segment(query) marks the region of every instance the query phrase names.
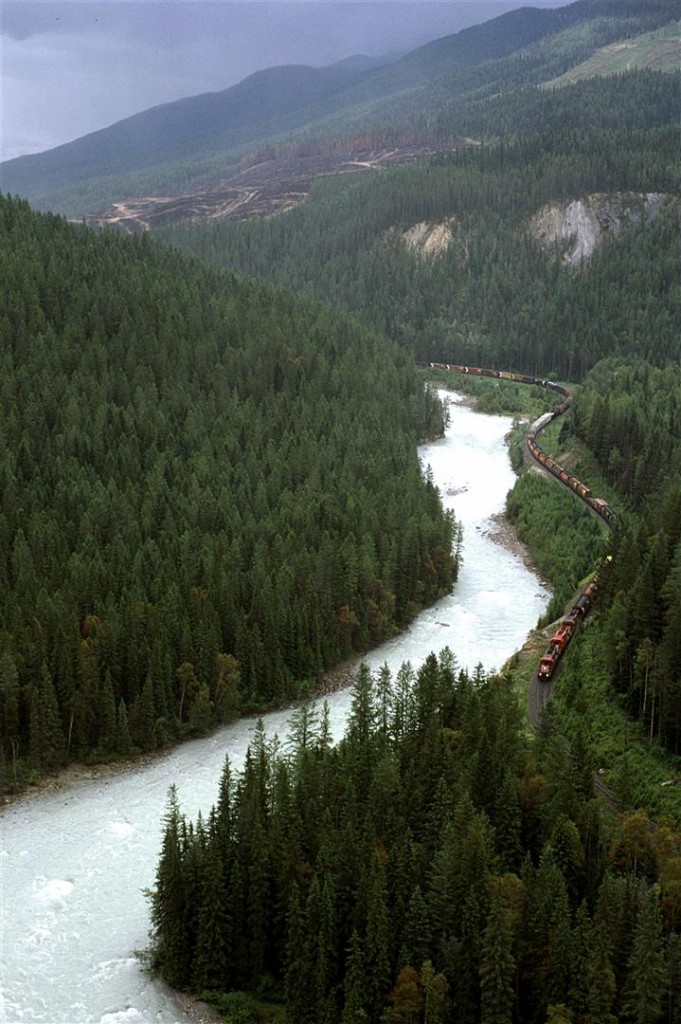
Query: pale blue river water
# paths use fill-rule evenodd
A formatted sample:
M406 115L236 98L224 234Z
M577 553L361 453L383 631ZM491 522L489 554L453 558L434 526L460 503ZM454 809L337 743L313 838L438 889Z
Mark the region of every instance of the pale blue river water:
M190 742L149 764L121 774L81 780L63 789L31 796L5 808L0 817L0 1023L5 1024L181 1024L190 1020L165 985L144 975L133 952L147 942L148 908L142 889L153 885L168 787L176 782L182 810L192 818L213 804L225 755L240 768L253 731L254 720L241 720L206 738ZM464 527L463 562L454 592L421 615L405 633L365 658L373 669L387 662L395 672L405 660L417 668L431 652L449 646L461 666L497 669L523 642L548 604L550 594L520 558L492 539L494 521L514 480L504 442L511 420L481 415L462 404L453 404L447 437L421 448L422 463L430 466L447 505ZM349 707L348 689L328 697L334 736L341 736ZM290 711L281 711L265 717L267 733L285 734Z

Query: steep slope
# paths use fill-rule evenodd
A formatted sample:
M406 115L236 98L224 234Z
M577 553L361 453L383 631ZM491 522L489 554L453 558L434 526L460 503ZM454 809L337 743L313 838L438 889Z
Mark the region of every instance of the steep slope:
M678 71L681 66L681 22L675 21L657 31L643 34L637 37L625 39L600 49L587 60L571 69L547 85L556 87L568 85L582 79L598 75L609 75L621 73L636 68L647 68L669 72Z
M578 198L569 203L551 203L541 208L530 220L529 229L552 254L561 251L563 262L574 266L590 258L596 249L608 237L617 236L623 228L632 223L649 222L661 213L671 200L671 196L658 193L623 193L605 194L601 193Z
M488 103L488 124L509 125L516 133L497 142L469 147L372 177L335 179L317 187L310 200L283 216L234 224L224 221L167 228L161 237L238 272L262 276L358 314L410 348L419 359L519 367L549 375L582 376L595 359L612 351L647 351L653 359L671 358L678 345L674 273L678 276L678 217L672 200L654 221L650 215L658 201L598 201L605 225L626 220L613 207L631 205L632 222L599 248L585 268L564 267L554 246L548 256L530 226L531 218L546 206L581 214L586 196L681 195L679 111L681 76L645 71L604 79L589 79L562 90L531 89ZM436 259L415 259L410 243L425 236L425 229L409 230L422 224L447 226L439 240L448 242Z
M139 238L91 231L29 210L27 202L0 198L0 240L4 274L0 302L0 491L0 765L13 764L15 779L80 756L93 759L153 748L234 715L238 710L301 694L323 668L394 633L425 603L449 589L455 574L451 521L417 461L416 440L442 430L442 409L416 378L411 360L383 337L258 282L242 282Z
M217 93L205 94L158 106L42 154L17 158L2 165L2 186L11 192L20 184L23 194L31 195L77 181L99 176L134 171L189 156L212 152L266 137L301 120L300 112L314 102L322 102L341 90L351 81L366 74L366 70L354 71L354 63L324 69L296 66L273 68L254 74L235 86Z
M460 106L464 98L472 102L532 82L546 81L588 57L597 48L618 39L655 28L681 15L681 0L646 0L642 3L616 0L579 0L567 7L550 10L523 8L418 49L386 67L367 68L365 62L349 61L324 69L296 67L276 68L253 75L230 89L157 107L51 151L7 162L0 167L0 182L5 190L32 198L45 197L42 204L80 215L103 205L103 201L133 196L177 193L179 182L193 186L217 183L232 171L245 149L292 136L328 140L332 149L339 139L375 132L399 147L405 138L412 143L448 145L451 135L441 130L451 120L450 105ZM555 47L542 44L555 38L563 41Z

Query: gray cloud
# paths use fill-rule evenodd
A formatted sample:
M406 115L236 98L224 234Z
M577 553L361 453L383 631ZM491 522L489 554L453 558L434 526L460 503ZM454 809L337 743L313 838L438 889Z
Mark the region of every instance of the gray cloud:
M304 2L245 2L201 0L166 0L54 2L50 0L0 0L0 74L3 88L0 97L0 159L7 159L59 145L154 105L190 95L224 89L257 70L278 64L303 63L322 66L356 53L378 55L403 51L524 4L522 0L473 0L386 2L343 0ZM560 6L567 0L529 0L535 6Z

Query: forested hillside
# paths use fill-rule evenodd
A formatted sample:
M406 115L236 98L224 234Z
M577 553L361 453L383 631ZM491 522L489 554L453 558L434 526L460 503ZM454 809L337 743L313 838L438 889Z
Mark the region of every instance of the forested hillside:
M167 741L309 689L323 668L396 632L421 607L449 589L455 576L454 523L443 513L435 486L422 476L416 453L417 440L442 430L442 407L416 380L409 358L382 337L259 283L244 283L140 240L73 227L56 217L35 215L23 201L0 200L3 283L0 316L2 347L0 446L0 746L9 782L76 757L104 757L160 747Z
M409 349L419 361L451 361L504 368L586 382L576 402L574 429L598 460L622 520L613 540L614 559L604 594L603 633L596 664L613 692L622 694L630 713L642 718L648 736L677 752L681 725L681 686L677 672L680 597L677 593L680 423L676 410L681 328L681 280L679 276L681 76L645 71L583 81L559 90L528 88L496 97L479 110L502 137L495 143L475 145L417 166L387 171L378 179L323 183L308 204L282 217L239 224L218 223L170 228L164 237L217 263L261 275L356 313ZM537 225L547 205L557 208L594 196L611 210L640 198L639 210L628 221L604 226L602 240L588 259L569 266L564 258L570 238L547 245ZM548 499L526 487L511 502L516 518L525 502L538 505L528 522L540 517ZM415 244L419 229L438 228L441 247L428 254ZM616 356L616 373L607 362L591 373L600 360ZM567 569L560 580L578 581Z
M681 750L681 366L679 362L660 368L640 360L610 359L598 365L588 377L579 395L575 411L575 429L596 455L607 477L633 509L613 538L613 564L606 578L609 610L602 624L602 667L615 692L621 693L631 714L642 721L647 735L678 755Z
M470 678L446 651L430 657L417 674L405 665L394 679L386 668L373 678L365 668L356 676L349 730L340 745L330 747L327 721L303 705L291 717L291 740L283 750L258 731L238 778L226 763L216 807L195 823L187 822L172 792L155 886L150 895L153 929L150 963L177 987L189 987L213 999L230 1021L263 1021L261 1002L284 1001L285 1013L270 1018L295 1024L606 1024L674 1024L681 1008L678 873L681 862L681 835L667 824L652 830L645 815L603 816L593 796L592 767L583 743L568 744L547 725L539 741L528 743L515 695L503 679Z
M649 355L655 362L673 358L678 350L678 321L671 311L678 295L678 205L671 202L655 221L631 225L597 251L587 267L563 267L558 252L547 254L531 228L531 218L545 203L571 200L594 193L661 193L673 199L681 195L678 112L681 107L681 75L637 72L604 81L593 80L554 92L535 90L498 99L489 115L500 128L515 125L510 137L490 146L472 146L412 167L390 170L375 178L334 181L318 186L311 201L284 216L241 223L216 222L167 228L162 237L221 265L274 280L307 295L352 310L409 348L419 360L435 360L518 368L527 372L579 378L600 358L613 352ZM418 259L402 235L419 222L448 224L452 236L449 246L433 259Z
M212 221L130 239L34 214L22 200L0 199L0 361L0 774L13 785L75 758L114 758L152 750L237 715L308 695L321 671L395 633L456 579L456 527L418 463L415 443L442 430L443 408L414 374L414 361L452 361L520 370L576 383L572 419L555 440L599 473L619 514L595 612L566 655L554 700L536 737L529 737L518 698L507 678L460 672L450 651L432 655L419 671L357 673L348 735L332 747L328 718L299 705L286 747L257 733L239 778L226 765L217 806L190 824L172 794L151 906L150 966L176 987L210 994L235 1021L259 1020L252 999L273 1001L275 1020L304 1024L678 1024L681 1019L681 836L672 822L606 808L594 800L594 772L634 734L647 750L658 749L678 781L681 726L681 290L679 267L681 74L641 70L547 87L604 44L662 26L679 15L679 0L580 0L561 12L520 12L464 39L445 40L347 84L355 102L344 107L331 80L310 121L302 117L319 76L303 73L264 147L344 143L361 129L390 142L418 137L442 152L413 166L320 182L308 202L283 215L239 223ZM569 592L601 556L604 537L575 525L566 500L549 509L538 477L509 501L518 519L532 502L557 536L529 530ZM545 206L627 195L636 214L609 230L587 260L566 264L567 238L548 245L536 222ZM157 185L213 180L237 154L202 150L193 160L147 168ZM604 734L589 691L595 681L625 722L621 737ZM121 185L85 176L89 199ZM413 241L435 227L441 242L428 254ZM556 568L560 542L573 550ZM636 788L616 787L625 805Z
M301 150L312 140L330 154L339 143L351 151L370 143L373 149L451 149L471 134L478 141L495 136L494 111L498 97L554 81L591 58L606 45L622 43L681 19L681 0L579 0L553 10L523 8L428 44L390 62L343 62L326 68L290 67L266 69L223 91L184 99L146 111L53 150L5 162L0 169L2 188L26 196L46 208L78 216L91 214L116 201L136 196L179 194L231 179L242 162L252 163L254 151L267 162L279 146Z

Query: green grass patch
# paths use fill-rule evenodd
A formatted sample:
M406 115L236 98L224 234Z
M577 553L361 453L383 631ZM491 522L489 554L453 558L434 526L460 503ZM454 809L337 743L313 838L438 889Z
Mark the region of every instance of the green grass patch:
M566 86L578 81L597 76L620 74L636 69L648 69L670 73L678 72L681 59L681 22L675 21L660 29L632 38L620 40L598 49L593 55L561 76L546 84L546 88Z
M525 417L529 420L533 420L549 410L555 403L553 394L542 388L499 379L474 377L452 371L436 370L427 370L427 378L432 385L468 395L475 399L476 410L482 413Z

